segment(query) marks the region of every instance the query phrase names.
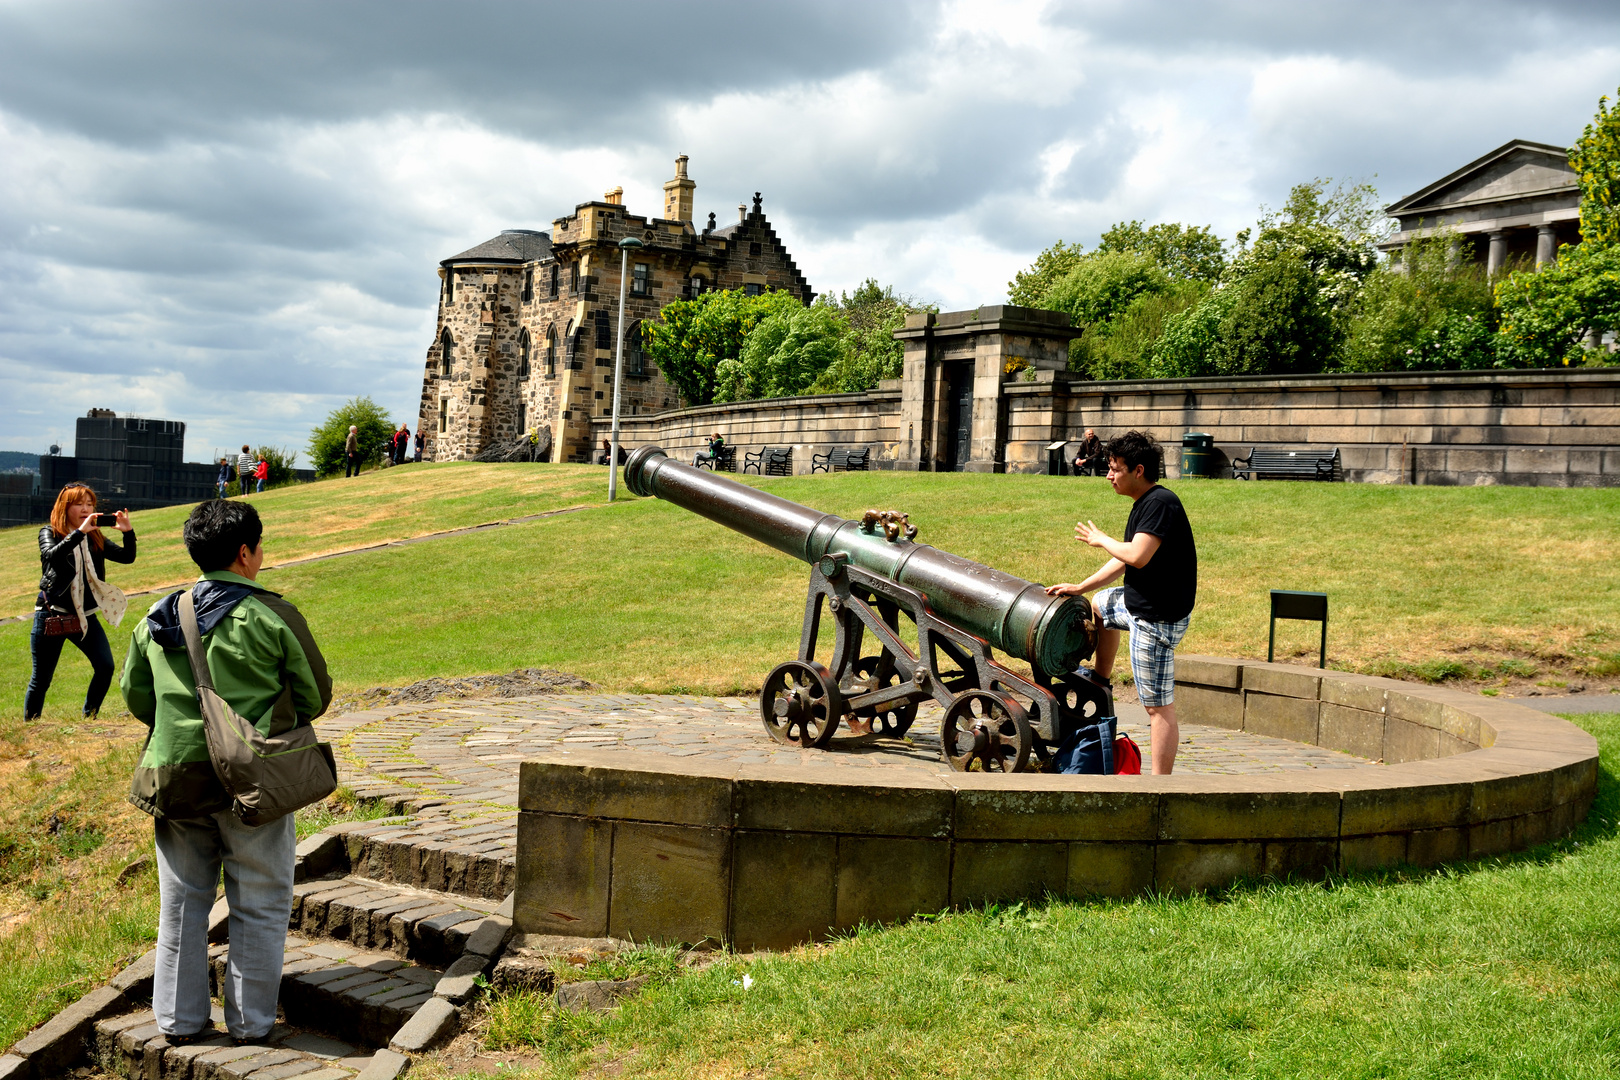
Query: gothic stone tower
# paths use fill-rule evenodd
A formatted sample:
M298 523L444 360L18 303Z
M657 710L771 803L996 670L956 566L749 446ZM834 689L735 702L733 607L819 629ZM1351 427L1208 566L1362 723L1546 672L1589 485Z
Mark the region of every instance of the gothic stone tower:
M645 246L634 254L626 290L625 384L621 398L626 416L680 407L677 392L640 348L640 322L657 318L665 304L716 289L783 290L809 304L815 296L765 216L758 192L751 207L739 206L738 222L717 229L713 213L701 232L691 218L695 189L684 154L676 160L676 176L665 185L665 218L645 218L627 213L618 188L554 221L551 233L513 229L440 263L441 288L436 332L426 356L419 424L427 433L424 460L462 460L542 427L551 434L552 460L591 460L590 418L611 412L614 334L617 330L621 239L634 235Z

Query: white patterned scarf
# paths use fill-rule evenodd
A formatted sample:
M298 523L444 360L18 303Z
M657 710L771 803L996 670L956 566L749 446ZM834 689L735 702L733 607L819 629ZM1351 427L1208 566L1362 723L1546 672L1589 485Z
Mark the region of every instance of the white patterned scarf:
M101 580L96 573L93 560L85 550L92 541L88 534L84 540L74 547L75 571L70 592L73 606L83 632L88 630L88 624L83 606L83 585L88 580L92 594L98 607L113 627L118 627L127 609L127 599L121 590Z

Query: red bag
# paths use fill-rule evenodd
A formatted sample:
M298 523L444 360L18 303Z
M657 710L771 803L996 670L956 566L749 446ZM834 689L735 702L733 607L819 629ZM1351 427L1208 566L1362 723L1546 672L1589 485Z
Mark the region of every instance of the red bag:
M1123 775L1141 775L1141 756L1139 748L1129 736L1122 733L1116 737L1113 750L1113 758L1116 774Z

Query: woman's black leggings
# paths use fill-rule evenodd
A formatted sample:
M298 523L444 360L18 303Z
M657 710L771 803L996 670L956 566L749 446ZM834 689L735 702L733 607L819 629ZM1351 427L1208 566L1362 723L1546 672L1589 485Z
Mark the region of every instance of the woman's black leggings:
M70 641L91 661L93 672L86 694L84 713L90 715L99 709L111 685L115 672L114 658L103 625L93 612L86 615L88 626L82 635L48 636L45 632L46 612L36 612L31 637L32 672L25 696L25 719L32 719L41 715L46 695L54 676L64 644Z

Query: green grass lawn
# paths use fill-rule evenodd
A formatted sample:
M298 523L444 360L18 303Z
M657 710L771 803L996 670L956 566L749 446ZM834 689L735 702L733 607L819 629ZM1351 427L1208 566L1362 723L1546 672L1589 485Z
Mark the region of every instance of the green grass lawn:
M1468 870L1317 885L1261 884L1206 898L972 912L674 980L609 1020L509 1016L504 1038L540 1039L565 1073L605 1055L639 1072L689 1075L1508 1076L1601 1076L1616 1066L1617 866L1614 772L1620 717L1582 718L1604 741L1603 801L1578 841ZM807 568L668 504L631 497L603 504L604 471L586 466L449 465L398 470L258 495L272 561L576 505L588 509L511 527L271 571L262 580L304 608L341 691L532 666L563 667L616 691L749 691L796 647ZM1268 588L1324 590L1331 595L1330 666L1405 675L1507 673L1608 678L1620 671L1620 491L1420 488L1206 481L1177 484L1198 534L1202 588L1186 651L1264 656ZM150 940L155 890L148 872L119 887L116 871L150 840L144 818L121 803L138 733L112 698L99 724L77 718L89 668L69 647L39 725L18 721L29 668L27 624L0 625L0 844L8 845L0 886L0 1035L24 1029L109 974ZM1038 581L1079 580L1101 560L1071 540L1073 521L1087 516L1118 535L1129 506L1097 479L871 473L752 481L789 498L850 517L871 506L909 511L924 541ZM184 507L140 516L141 562L110 572L127 589L194 577L177 539ZM31 529L0 533L0 585L24 605L38 574ZM1314 657L1313 627L1286 626L1279 636L1283 656ZM130 631L152 601L140 597L112 639L121 666Z
M445 527L599 501L585 510L528 524L266 572L262 583L286 594L307 613L341 691L533 666L560 667L619 691L749 692L797 646L807 567L668 503L627 497L612 505L600 504L602 471L588 466L473 465L393 470L348 483L330 482L263 495L272 560L333 542L311 522L360 522L344 538L367 542L414 525ZM1200 598L1183 651L1263 658L1270 588L1326 591L1331 599L1329 666L1371 673L1431 677L1484 674L1609 677L1620 668L1620 489L1437 488L1206 481L1177 484L1194 524L1200 552ZM1119 534L1130 506L1100 479L872 473L752 481L789 498L850 517L871 506L908 510L925 541L1036 581L1080 580L1102 560L1072 539L1072 523L1082 515ZM110 571L115 584L186 577L175 508L168 526L144 528L138 573ZM28 672L27 624L0 625L0 682L16 689L4 708L17 710ZM89 671L70 647L49 700L55 716L71 717ZM1315 658L1315 626L1288 622L1279 626L1279 655ZM130 628L152 601L141 598L112 638L121 662ZM381 510L384 495L418 509Z
M666 957L648 954L654 985L615 1014L558 1015L534 997L496 1000L482 1028L491 1054L539 1051L533 1072L558 1076L905 1078L1065 1077L1594 1078L1620 1074L1620 789L1620 713L1572 718L1599 736L1602 758L1599 798L1576 836L1520 856L1443 869L1335 879L1326 883L1251 882L1208 896L1086 903L1062 901L960 912L784 954L729 958L707 970L670 979Z

